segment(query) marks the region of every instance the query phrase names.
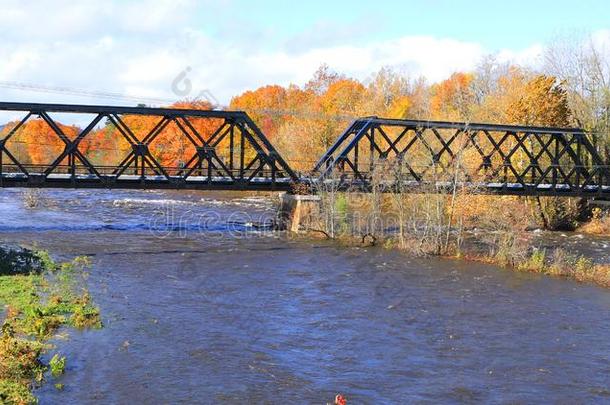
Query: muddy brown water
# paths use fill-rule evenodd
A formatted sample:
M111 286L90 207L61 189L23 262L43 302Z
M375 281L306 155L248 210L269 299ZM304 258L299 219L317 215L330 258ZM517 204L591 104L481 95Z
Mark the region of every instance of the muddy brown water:
M354 404L442 403L610 403L610 291L598 287L537 275L516 273L491 266L445 260L413 259L397 252L373 248L341 248L325 242L295 241L262 226L273 214L273 199L191 193L116 191L46 191L40 209L24 209L19 191L0 190L0 242L36 244L61 259L90 254L94 263L89 278L90 291L102 311L105 327L96 331L68 331L69 336L54 342L68 361L67 374L35 391L41 403L168 403L325 403L341 392ZM607 252L604 239L559 234L539 237L548 245L556 238L574 249L588 249L604 262ZM54 382L64 383L64 391L55 390Z

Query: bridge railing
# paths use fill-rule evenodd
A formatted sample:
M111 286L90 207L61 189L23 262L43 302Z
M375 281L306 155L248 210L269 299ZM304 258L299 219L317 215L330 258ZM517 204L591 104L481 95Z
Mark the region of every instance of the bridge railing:
M327 183L337 183L340 188L355 188L368 189L381 182L391 189L403 186L408 183L424 186L452 182L485 192L502 192L510 194L571 194L610 193L610 168L606 166L584 132L580 129L535 127L401 120L392 120L371 117L358 120L345 132L316 165L317 178Z

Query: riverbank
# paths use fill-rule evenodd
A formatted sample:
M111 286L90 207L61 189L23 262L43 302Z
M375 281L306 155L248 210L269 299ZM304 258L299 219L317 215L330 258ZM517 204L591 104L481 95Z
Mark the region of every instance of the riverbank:
M552 197L528 198L509 196L490 196L473 194L466 190L455 190L449 194L436 190L421 190L417 193L384 193L374 190L367 194L338 192L334 190L318 190L317 200L308 202L307 209L298 210L290 229L309 237L331 239L348 246L376 245L399 250L413 256L431 256L486 263L523 272L540 273L610 287L610 259L599 263L595 258L564 245L561 239L551 237L555 243L542 243L537 237L543 233L548 235L554 232L561 234L578 229L582 235L603 235L610 231L610 212L591 206L584 200Z
M65 263L55 263L47 253L21 249L0 247L0 317L2 324L0 339L0 403L27 404L38 402L32 391L46 380L56 379L62 375L66 366L66 357L55 351L54 345L48 342L63 328L85 329L102 327L99 309L93 304L85 283L88 268L90 264L87 258L81 257ZM63 385L58 381L55 388L63 390ZM43 357L50 357L54 353L48 362L43 361Z
M516 263L514 262L508 262L504 259L491 256L468 254L457 256L450 256L450 258L461 259L468 261L492 264L517 271L524 272L538 273L550 276L575 280L584 283L592 283L606 288L610 288L610 265L594 264L592 259L581 255L576 255L568 253L563 249L558 247L549 252L545 249L536 249L531 252L529 257L524 261Z
M481 241L470 240L470 245L462 246L460 251L452 250L443 254L423 253L415 240L403 246L397 238L389 237L380 237L368 234L361 236L343 236L332 239L338 246L351 247L364 247L377 246L391 250L397 250L411 257L430 257L476 263L483 263L518 272L525 272L541 274L553 277L569 279L584 283L594 284L610 289L610 264L595 263L593 259L582 254L571 253L562 247L536 247L534 243L517 252L495 251L489 247L485 250ZM298 239L307 240L331 239L326 233L317 231L308 231L291 237Z
M400 251L414 257L436 257L490 264L520 272L529 272L570 279L585 283L593 283L610 289L610 260L600 261L584 252L575 251L565 244L566 233L561 231L542 231L534 222L510 209L504 214L491 219L489 213L479 208L468 208L476 214L466 212L468 217L447 218L459 214L445 214L446 207L432 207L410 218L403 214L374 211L368 206L353 209L344 197L337 197L332 204L332 212L327 213L329 203L322 200L319 210L310 210L307 218L302 218L301 230L290 234L308 239L326 239L335 241L341 246L377 246ZM600 210L594 210L592 218L578 226L580 233L574 234L584 238L594 238L605 235L610 221ZM539 240L543 233L547 240Z

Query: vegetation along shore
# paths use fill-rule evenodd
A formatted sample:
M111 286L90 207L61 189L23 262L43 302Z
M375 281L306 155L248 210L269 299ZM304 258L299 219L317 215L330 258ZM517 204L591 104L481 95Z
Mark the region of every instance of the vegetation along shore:
M2 322L0 341L0 403L28 404L38 402L32 391L46 380L57 380L64 372L69 359L61 355L61 349L51 343L59 334L71 329L102 328L102 323L99 310L92 301L86 286L87 269L90 264L86 257L79 257L69 262L57 263L46 252L0 246L0 318ZM61 382L56 382L56 389L63 389Z

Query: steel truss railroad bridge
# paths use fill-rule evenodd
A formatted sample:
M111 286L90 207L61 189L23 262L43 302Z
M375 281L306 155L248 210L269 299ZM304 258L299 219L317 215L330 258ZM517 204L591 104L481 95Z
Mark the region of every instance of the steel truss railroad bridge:
M374 117L361 118L354 121L318 161L310 172L298 173L290 167L248 115L240 111L196 110L159 108L18 103L0 102L0 113L20 116L0 129L0 187L93 188L109 188L290 191L296 188L315 190L330 188L348 191L396 191L437 190L455 186L468 187L479 193L597 197L610 196L610 172L586 133L582 129L536 127L386 119ZM19 135L31 119L41 122L57 137L53 146L43 141L48 135L40 135L39 151L54 158L43 164L33 164L23 149L24 140ZM172 127L172 142L178 139L184 160L172 167L161 165L159 155L166 145L160 143L161 135ZM109 137L118 137L124 146L114 165L100 164L99 154ZM90 123L71 137L59 118L75 114ZM143 129L136 123L138 117L154 118L155 126ZM101 133L106 137L92 143L89 139ZM104 125L112 130L104 131L95 130Z

